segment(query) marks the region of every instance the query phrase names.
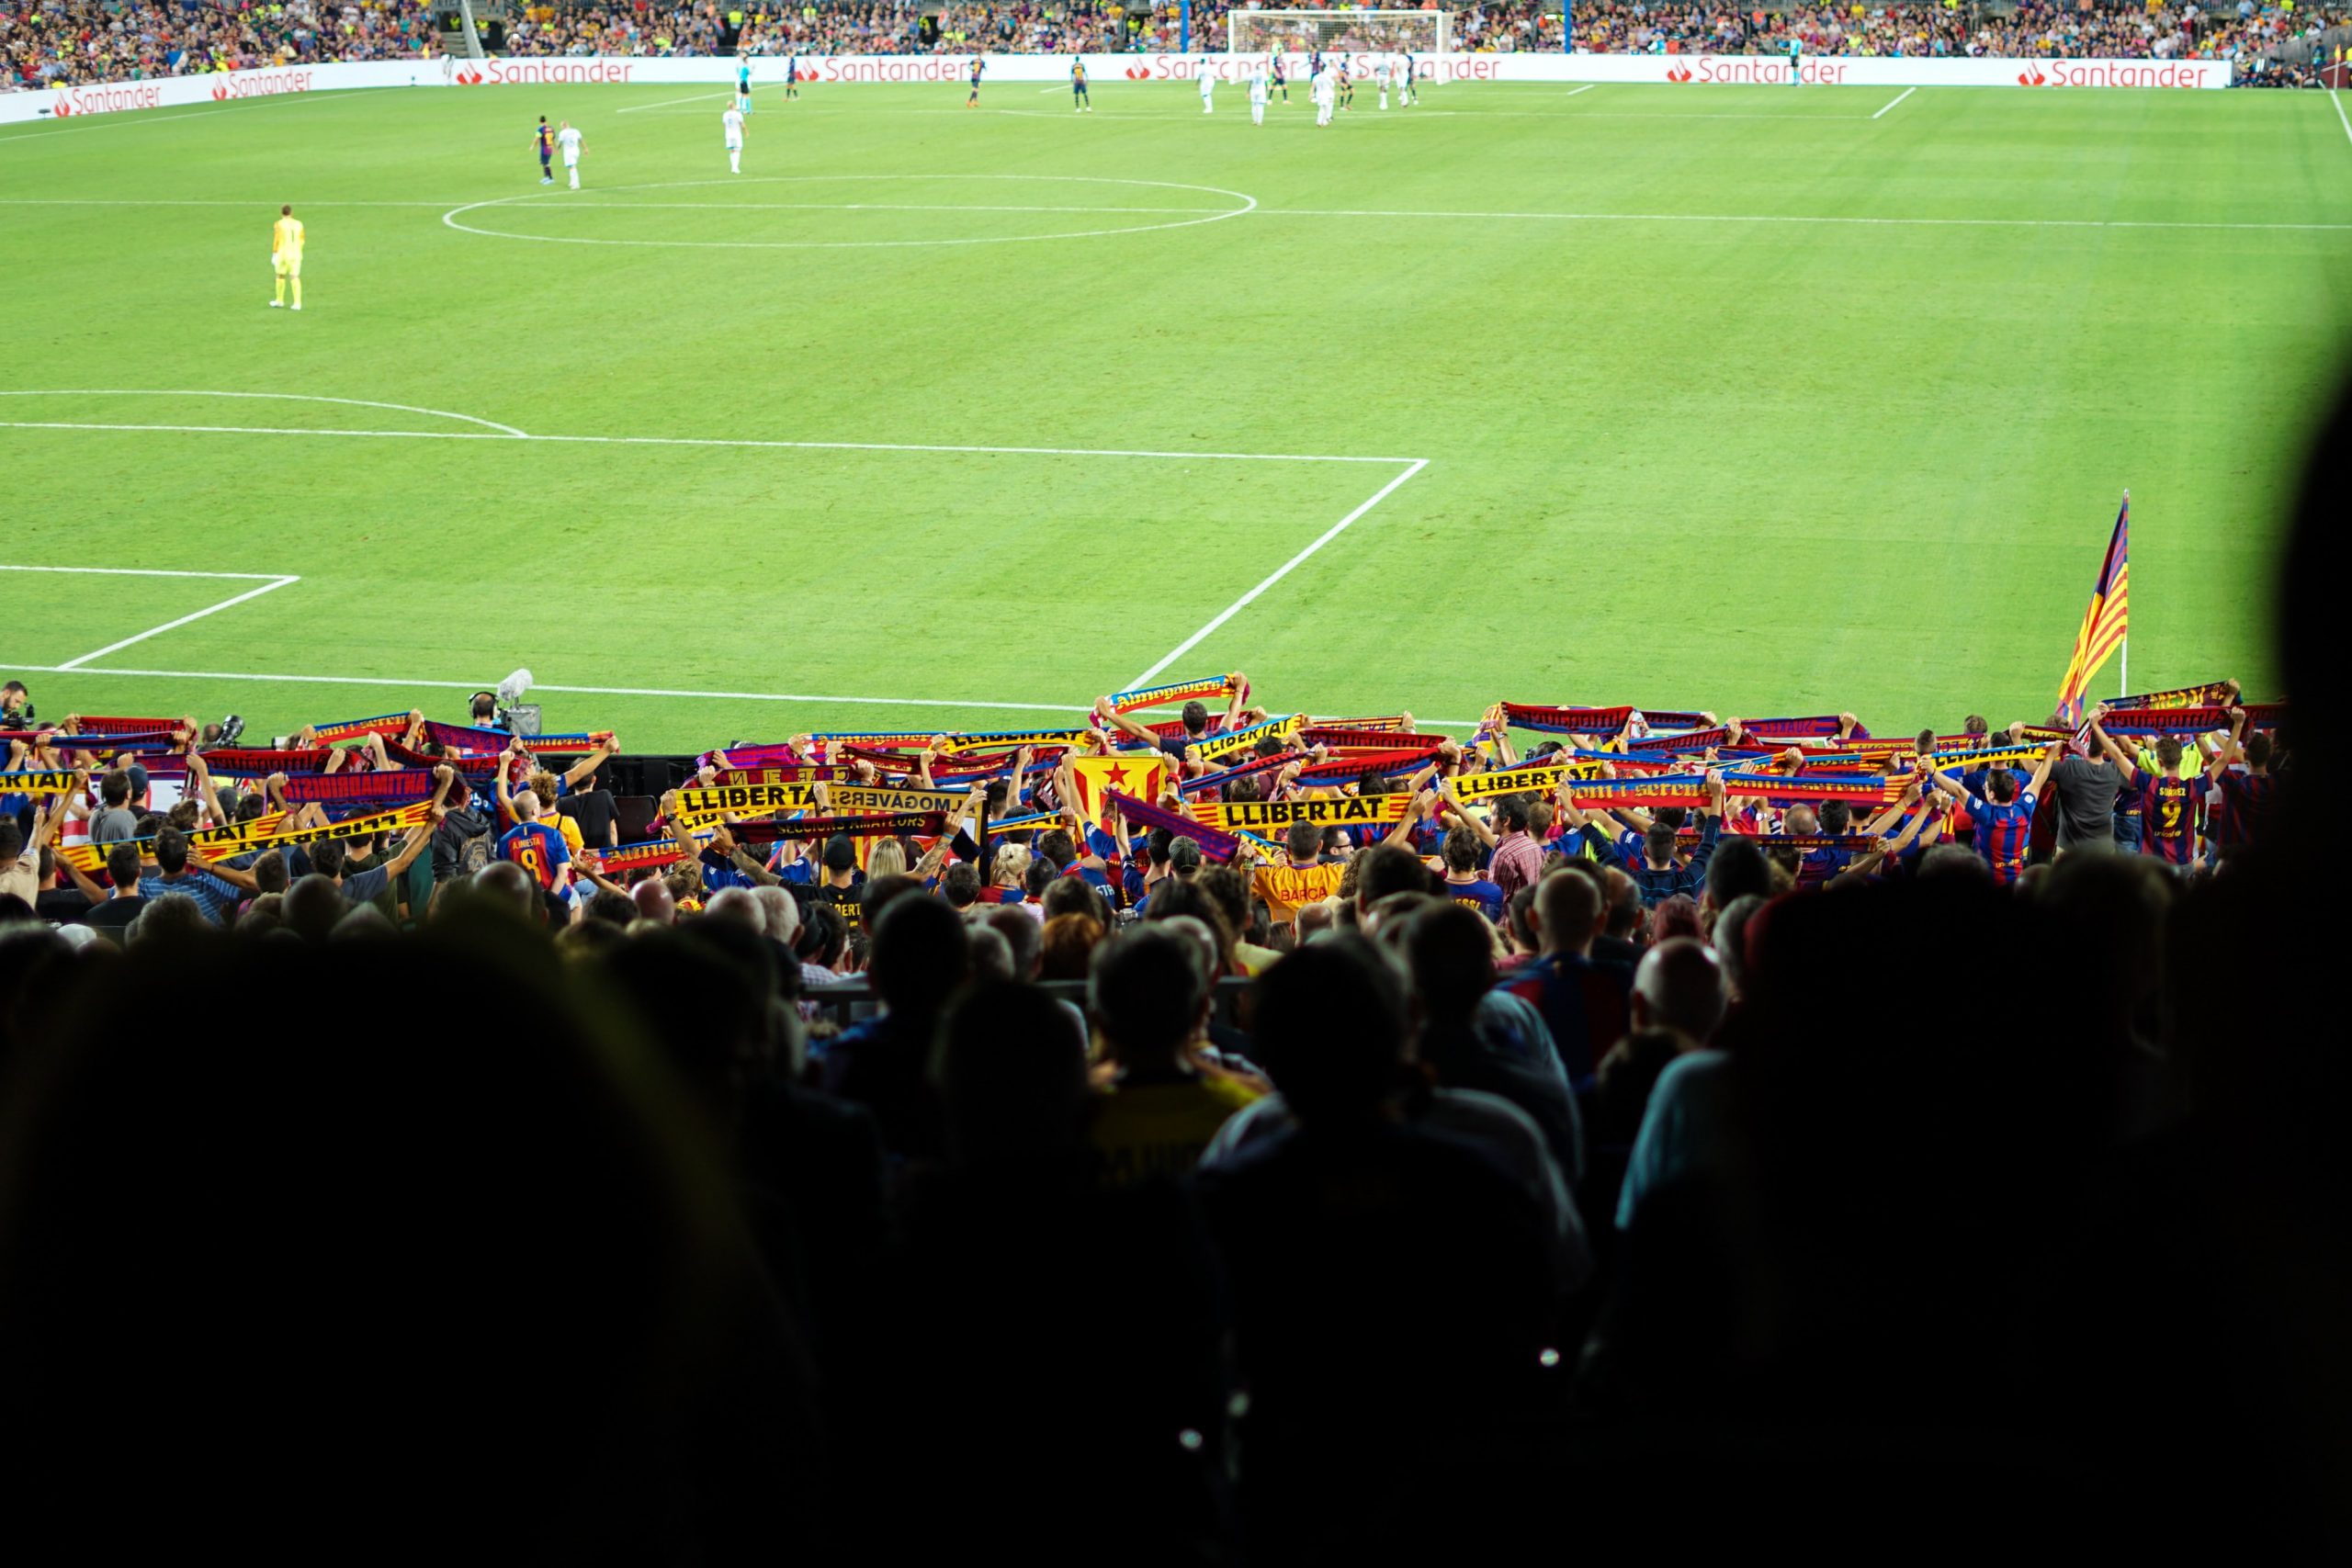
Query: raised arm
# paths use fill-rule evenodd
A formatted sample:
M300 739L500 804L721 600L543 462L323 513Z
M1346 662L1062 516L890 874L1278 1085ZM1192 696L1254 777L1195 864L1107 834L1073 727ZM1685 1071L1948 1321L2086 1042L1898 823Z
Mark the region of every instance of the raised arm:
M2221 747L2211 760L2208 772L2209 787L2217 787L2230 765L2242 754L2243 737L2247 716L2242 707L2233 706L2229 711L2231 725L2227 743Z
M2039 798L2054 766L2065 750L2065 742L2053 740L2043 753L2027 784L2027 792Z
M1239 727L1250 692L1249 682L1241 671L1236 671L1227 675L1228 705L1223 722L1223 728L1232 729Z
M619 750L616 735L596 743L594 750L582 758L562 775L564 785L567 789L576 786L587 778L592 777L602 764Z
M1108 694L1098 698L1093 709L1094 716L1129 737L1157 746L1159 739L1150 729L1130 716L1115 711Z
M2089 726L2092 737L2098 746L2112 759L2127 778L2139 769L2136 761L2127 753L2104 731L2101 721L2109 709L2102 702L2094 712Z

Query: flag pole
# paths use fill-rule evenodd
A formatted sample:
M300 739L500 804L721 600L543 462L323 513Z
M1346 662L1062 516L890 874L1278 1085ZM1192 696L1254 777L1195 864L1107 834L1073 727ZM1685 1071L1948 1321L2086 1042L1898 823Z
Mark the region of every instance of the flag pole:
M2120 682L2119 690L2119 697L2130 694L2128 647L2128 621L2127 617L2124 634L2120 643L2119 655ZM2123 506L2128 509L2129 492L2128 487L2122 496Z

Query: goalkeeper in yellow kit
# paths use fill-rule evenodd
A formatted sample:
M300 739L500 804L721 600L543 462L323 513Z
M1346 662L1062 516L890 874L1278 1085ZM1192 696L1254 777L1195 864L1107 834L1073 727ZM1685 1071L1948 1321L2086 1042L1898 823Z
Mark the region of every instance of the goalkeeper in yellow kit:
M273 226L272 259L277 280L271 309L285 306L288 282L292 285L292 309L299 311L302 308L300 275L305 235L303 223L292 217L290 204L281 207L281 216Z

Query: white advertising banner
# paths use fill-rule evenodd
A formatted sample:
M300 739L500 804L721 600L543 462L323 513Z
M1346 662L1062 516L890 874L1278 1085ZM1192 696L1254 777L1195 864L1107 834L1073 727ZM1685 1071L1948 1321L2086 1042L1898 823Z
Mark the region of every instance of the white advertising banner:
M344 63L206 73L28 92L0 93L0 123L79 117L158 107L179 107L332 89L418 85L440 87L448 85L445 61L432 60Z
M464 60L442 59L294 66L0 95L0 123L190 106L325 90L403 86L719 85L735 81L738 62L725 57L573 57ZM1804 56L1799 63L1804 84L1883 87L1934 86L2222 88L2232 82L2232 62L2222 61L1962 59ZM1781 56L1521 54L1424 55L1417 60L1417 76L1430 83L1607 83L1675 85L1787 85L1791 63ZM1269 57L1220 52L986 56L985 83L1029 84L1067 82L1074 60L1082 58L1093 83L1192 81L1207 73L1226 81L1245 82ZM970 55L806 56L796 62L806 84L955 84L967 79ZM783 56L759 56L751 61L755 86L781 84L790 63ZM1374 56L1345 55L1351 72L1368 75ZM1290 54L1285 70L1302 75L1306 58Z

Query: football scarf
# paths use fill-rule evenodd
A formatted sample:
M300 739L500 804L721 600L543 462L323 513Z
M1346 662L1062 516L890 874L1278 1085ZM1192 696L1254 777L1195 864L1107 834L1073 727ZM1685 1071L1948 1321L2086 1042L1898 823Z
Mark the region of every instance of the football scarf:
M370 805L424 801L429 803L437 789L433 773L421 769L288 776L283 787L283 797L290 803L319 803L329 806ZM259 787L260 780L242 780L242 787Z
M1872 774L1821 775L1787 775L1734 772L1724 776L1726 795L1762 799L1778 804L1810 803L1833 800L1881 805L1900 790L1901 783Z
M853 840L909 837L935 838L945 832L946 814L934 812L899 812L887 815L805 818L781 822L766 821L742 824L729 830L739 843L769 843L788 840L823 842L840 835Z
M77 787L77 775L70 771L26 771L22 772L0 772L0 795L14 793L44 795L62 795L73 794ZM85 784L94 782L85 778L81 781Z
M1717 726L1712 728L1644 737L1627 741L1626 750L1629 754L1697 752L1723 746L1729 741L1732 733L1726 727Z
M287 814L273 811L244 822L189 831L185 835L192 848L205 851L209 859L239 853L278 830ZM58 847L60 857L86 874L94 874L103 866L114 845L85 842ZM152 859L155 835L128 840L144 858Z
M2213 682L2202 684L2120 697L2109 705L2113 710L2130 710L2212 706L2226 707L2228 694L2227 682Z
M853 777L850 769L796 763L753 767L720 768L711 782L713 786L752 786L790 783L842 783Z
M1262 739L1286 739L1304 728L1306 722L1305 714L1295 714L1286 717L1270 718L1254 725L1206 737L1197 744L1200 758L1205 762L1219 761L1250 750Z
M433 818L431 804L415 804L390 810L356 817L321 827L279 831L254 836L239 841L242 850L265 850L347 839L360 839L427 822Z
M1325 826L1389 825L1410 815L1415 797L1401 794L1364 796L1322 796L1268 802L1195 802L1187 808L1199 822L1227 832L1284 830L1298 821Z
M1465 803L1521 793L1549 794L1563 779L1599 780L1602 764L1594 761L1574 760L1563 762L1545 762L1458 777L1452 784L1455 798Z
M1378 750L1400 750L1408 749L1432 753L1445 743L1446 737L1382 729L1371 727L1311 724L1299 730L1299 739L1308 746L1350 747Z
M966 794L906 788L845 785L830 788L825 808L849 813L885 814L898 813L937 813L960 814L968 803Z
M1624 728L1635 710L1628 706L1598 708L1506 703L1502 705L1507 724L1512 728L1548 733L1613 735Z
M1743 720L1741 728L1747 734L1762 738L1785 739L1815 739L1836 736L1839 732L1840 721L1838 716L1816 716L1803 717L1786 717Z
M1099 738L1101 731L1081 728L953 734L946 737L943 754L953 755L992 750L1080 746ZM928 744L928 736L918 745Z
M2049 749L2044 745L2018 745L1990 748L1975 750L1938 751L1917 758L1923 771L1940 773L1966 773L1981 767L2025 768L2029 771L2041 760Z
M371 733L391 738L406 734L410 721L408 712L309 726L316 740L330 742L356 739ZM511 739L504 731L490 731L494 748L502 750Z
M177 743L169 730L118 734L67 734L60 730L0 731L0 742L18 739L34 748L45 745L66 750L81 750L108 754L117 752L158 753L168 751Z
M172 717L141 717L76 715L77 734L83 737L109 736L138 736L169 732L184 721Z
M598 872L609 880L642 871L659 870L684 860L685 855L673 840L659 840L622 846L613 849L583 851L583 857L589 859ZM691 835L697 842L697 852L714 837L711 830L704 829Z
M788 781L771 784L731 784L685 788L678 791L677 819L698 825L724 813L763 814L782 811L798 811L818 807L816 782Z
M322 772L335 751L332 747L300 749L220 748L203 754L209 768L218 774L265 775L281 771L289 774Z
M1276 772L1296 759L1291 754L1252 760L1229 769L1179 781L1177 786L1181 793L1187 795L1218 789L1241 779Z
M429 720L424 725L424 737L458 751L498 752L506 750L516 737L503 729L457 726ZM522 736L526 750L539 756L582 756L612 740L612 731L599 731Z
M2229 729L2231 722L2227 709L2216 706L2110 710L2098 725L2109 736L2195 735ZM2242 704L2248 729L2274 728L2285 719L2286 703Z
M1665 774L1634 778L1571 780L1567 793L1569 803L1582 808L1614 809L1627 805L1647 810L1673 807L1700 807L1710 803L1704 774Z
M1331 716L1315 720L1309 728L1380 732L1388 739L1385 744L1401 744L1396 738L1400 735L1418 739L1416 732L1408 729L1407 715L1362 716Z
M1327 785L1354 782L1368 773L1385 777L1416 773L1434 763L1434 753L1427 750L1401 750L1336 757L1318 763L1308 763L1295 778L1303 785Z
M1117 807L1124 820L1133 829L1165 829L1175 836L1190 838L1200 844L1204 857L1221 863L1232 861L1242 846L1238 838L1184 815L1112 791L1105 795L1109 804Z
M1227 678L1220 677L1180 682L1125 692L1112 695L1108 702L1114 712L1125 715L1152 706L1213 697L1224 699L1230 695ZM1246 704L1249 689L1245 681L1241 696Z

